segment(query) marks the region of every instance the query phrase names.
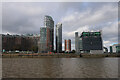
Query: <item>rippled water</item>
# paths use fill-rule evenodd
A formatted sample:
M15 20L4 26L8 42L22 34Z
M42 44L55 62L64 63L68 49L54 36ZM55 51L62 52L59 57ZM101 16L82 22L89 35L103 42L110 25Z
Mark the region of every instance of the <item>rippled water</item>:
M1 80L2 76L2 58L0 56L0 80Z
M3 70L2 74L4 78L117 78L118 76L118 58L3 58L2 63Z

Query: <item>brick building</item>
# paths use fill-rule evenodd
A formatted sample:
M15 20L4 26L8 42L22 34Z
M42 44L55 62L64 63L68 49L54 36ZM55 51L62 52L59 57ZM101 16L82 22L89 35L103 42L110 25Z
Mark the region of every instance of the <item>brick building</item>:
M32 36L24 35L11 35L7 34L7 35L2 34L2 51L4 49L6 51L13 51L17 50L22 51L29 51L27 50L31 51L35 51L36 53L35 49L36 47L37 49L38 45L39 36L35 36L31 35Z
M67 40L65 40L65 52L70 52L71 50L71 40L69 39Z

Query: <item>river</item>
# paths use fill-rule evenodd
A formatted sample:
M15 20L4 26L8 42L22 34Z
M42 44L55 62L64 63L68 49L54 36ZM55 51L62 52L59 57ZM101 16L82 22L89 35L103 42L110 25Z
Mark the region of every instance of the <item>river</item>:
M118 76L118 58L3 58L2 61L2 77L5 78L117 78Z

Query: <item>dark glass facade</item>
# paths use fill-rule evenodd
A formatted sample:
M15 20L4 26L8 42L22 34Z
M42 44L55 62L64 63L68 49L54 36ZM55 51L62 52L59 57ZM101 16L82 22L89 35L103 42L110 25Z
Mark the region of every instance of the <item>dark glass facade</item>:
M84 51L91 50L102 50L103 48L102 41L101 32L83 32L81 36L82 40L83 49Z

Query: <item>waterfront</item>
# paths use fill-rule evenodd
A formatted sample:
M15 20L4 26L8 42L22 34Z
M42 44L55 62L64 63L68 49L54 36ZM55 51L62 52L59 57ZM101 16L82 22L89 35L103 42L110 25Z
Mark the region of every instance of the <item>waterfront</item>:
M2 74L3 78L117 78L118 76L118 58L3 58L2 61Z
M7 54L9 53L5 54L6 53L2 54L2 58L77 58L81 57L79 58L84 57L91 58L95 58L100 57L98 58L103 57L101 58L106 57L120 57L120 54L115 53L117 54L110 53L112 54L109 53L103 54L79 54L65 53L56 53L58 54L54 53L50 54L46 53L42 54L44 53L40 53L26 54L20 53L14 54L16 53L11 53Z

